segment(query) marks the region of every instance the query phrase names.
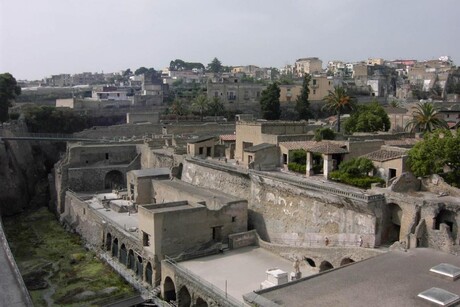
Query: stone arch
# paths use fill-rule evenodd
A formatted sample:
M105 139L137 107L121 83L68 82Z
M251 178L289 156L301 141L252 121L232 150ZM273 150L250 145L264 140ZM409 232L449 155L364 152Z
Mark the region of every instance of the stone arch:
M382 236L382 243L391 244L395 242L400 240L400 234L401 224L403 213L402 209L398 204L394 203L389 203L386 207L386 218L384 221L384 227Z
M123 243L120 248L119 258L121 263L125 265L127 264L127 250L125 244Z
M113 241L112 246L112 256L118 258L119 254L118 256L118 240L116 237Z
M135 258L134 253L132 249L130 249L128 253L127 261L127 265L128 269L134 270L135 268Z
M326 261L322 261L320 265L319 272L321 272L332 269L334 268L332 264L330 262Z
M194 307L208 307L208 306L207 302L200 297L199 296L196 300L196 304L195 302Z
M316 267L316 263L315 262L312 258L304 257L304 260L312 267Z
M191 305L191 296L186 286L182 286L178 294L178 298L177 303L178 301L178 307L190 307Z
M168 276L164 279L163 286L164 300L168 302L172 301L176 301L176 294L175 285L172 279Z
M105 176L104 183L104 188L107 189L113 189L117 187L117 188L124 187L124 178L123 173L117 170L113 170L108 172Z
M141 279L143 279L143 261L142 257L138 255L137 257L136 266L136 275Z
M107 251L111 251L112 241L112 237L111 233L107 233L105 242L105 246Z
M153 271L152 266L150 262L148 262L146 266L145 273L145 281L150 285L152 285L153 279Z
M456 216L455 212L446 209L442 209L436 216L434 225L435 229L440 229L441 224L446 224L449 232L454 240L455 240L457 236L458 226L456 220Z
M342 259L340 265L341 266L349 264L355 262L354 260L348 257L346 257Z

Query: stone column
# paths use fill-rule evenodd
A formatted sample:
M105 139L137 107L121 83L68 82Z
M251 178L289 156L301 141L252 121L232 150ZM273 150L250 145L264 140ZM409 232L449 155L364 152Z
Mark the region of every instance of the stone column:
M313 175L312 166L313 166L312 153L307 151L306 154L306 176L311 176Z
M333 167L332 155L328 155L324 154L322 155L323 159L323 172L324 178L328 179L329 172L332 171Z

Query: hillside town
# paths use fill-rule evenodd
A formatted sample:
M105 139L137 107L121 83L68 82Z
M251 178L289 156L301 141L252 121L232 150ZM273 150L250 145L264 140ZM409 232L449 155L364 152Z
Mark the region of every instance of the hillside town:
M164 70L143 67L111 74L89 73L52 75L39 81L16 81L10 73L1 75L13 88L9 109L2 117L1 143L2 171L6 198L15 200L15 188L25 184L15 174L32 172L30 159L47 158L36 167L46 174L43 183L49 190L48 206L64 228L79 235L87 248L135 289L138 294L129 298L118 296L108 306L370 306L378 296L379 306L452 306L459 302L460 253L460 161L457 156L460 149L460 71L447 55L435 60L389 60L374 58L352 63L336 60L325 63L318 57L301 58L281 68L262 68L254 65L224 66L216 57L207 65L176 59ZM13 258L3 275L16 279L19 285L8 283L3 286L23 299L19 306L30 305L30 280L17 268ZM64 301L78 304L101 296L110 299L113 290L69 292ZM17 214L25 208L6 200L0 209L4 216ZM12 254L6 242L5 255ZM52 146L59 149L51 155Z

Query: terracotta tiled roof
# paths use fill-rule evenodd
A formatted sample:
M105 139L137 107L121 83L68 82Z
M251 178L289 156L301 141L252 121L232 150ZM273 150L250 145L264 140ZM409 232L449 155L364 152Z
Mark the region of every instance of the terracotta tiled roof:
M309 149L308 150L308 151L316 153L327 154L337 154L348 153L348 150L338 145L330 143L325 143L321 142L320 144Z
M225 135L220 135L220 140L225 141L236 141L236 135L234 134L227 134Z
M367 158L373 161L383 162L384 161L392 160L400 158L406 154L403 152L397 151L383 150L379 150L367 154L361 157Z
M315 141L289 141L279 142L279 146L281 146L289 150L295 150L300 149L309 150L309 149L317 146L323 144L329 144L336 145L340 147L343 147L347 145L347 142L343 141L328 140L324 140L319 142Z
M307 150L312 147L313 147L320 143L319 142L313 141L290 141L286 142L280 142L279 145L287 149L288 150L298 150L300 149Z

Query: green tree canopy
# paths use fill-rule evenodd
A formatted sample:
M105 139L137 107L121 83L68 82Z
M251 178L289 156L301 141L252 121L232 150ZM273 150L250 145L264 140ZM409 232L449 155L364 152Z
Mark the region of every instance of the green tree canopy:
M409 157L408 162L413 173L417 176L424 176L434 174L440 174L445 172L447 166L450 170L447 177L449 183L458 186L460 185L460 130L458 130L454 133L447 129L438 129L431 133L425 134L423 141L417 143L408 153Z
M366 158L361 157L359 158L354 158L348 161L341 164L340 163L339 170L340 172L355 176L365 176L374 169L374 165L373 165L372 161Z
M431 132L439 128L448 128L447 124L441 117L439 113L439 108L435 107L432 103L428 102L421 102L417 104L415 109L412 113L412 119L406 124L405 130L409 130L412 132Z
M324 128L320 128L316 129L315 134L315 138L314 136L315 141L330 140L334 140L336 135L335 136L335 132L331 129L326 127Z
M215 57L212 61L212 62L208 64L207 69L209 71L214 73L218 73L222 72L223 68L221 61L220 61Z
M322 100L326 103L323 107L324 110L332 112L337 115L337 131L340 132L340 117L342 113L348 110L353 110L356 99L348 94L346 90L342 87L336 87L333 91L329 90L327 95Z
M173 71L190 70L197 69L204 70L205 68L203 64L198 62L186 62L180 59L175 59L177 60L170 61L169 70Z
M346 133L364 132L388 131L391 125L390 120L386 112L382 106L376 101L366 105L360 105L356 107L354 112L351 115L349 119L347 119L344 125Z
M4 122L9 119L8 108L12 105L12 101L19 95L21 94L21 88L17 84L16 79L9 73L0 74L0 122Z
M184 100L182 99L176 98L173 102L170 108L170 113L178 116L182 116L188 114L188 108Z
M311 112L309 108L310 105L309 100L310 89L309 88L309 84L311 80L311 75L307 73L303 76L303 81L301 93L297 98L296 100L296 104L295 108L298 114L298 119L301 120L308 120L311 116Z
M53 106L38 106L34 105L26 108L24 112L27 125L32 132L55 133L72 133L80 131L90 126L90 122L88 117L74 113L72 110L64 108L57 108Z
M195 98L192 103L192 108L197 111L199 112L201 122L203 119L203 115L207 110L209 105L209 101L206 95L205 94L201 94Z
M267 120L278 120L281 114L280 103L280 88L276 82L270 85L264 90L262 91L260 101L262 117Z
M219 97L213 97L213 99L209 102L207 110L207 114L211 115L212 116L221 116L225 114L225 107L223 103Z
M145 67L141 67L137 69L136 69L134 73L136 76L146 73L148 70L149 69Z

